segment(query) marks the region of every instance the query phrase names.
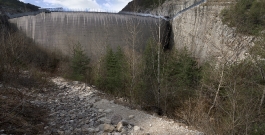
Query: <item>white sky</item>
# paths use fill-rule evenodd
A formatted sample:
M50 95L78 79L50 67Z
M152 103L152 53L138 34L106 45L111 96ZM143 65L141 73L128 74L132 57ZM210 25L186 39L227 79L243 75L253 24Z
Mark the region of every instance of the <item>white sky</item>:
M131 0L19 0L21 1L35 5L41 7L45 8L46 7L60 7L72 9L77 9L75 10L82 9L90 9L106 11L119 11L123 8L129 3L127 2L133 1Z

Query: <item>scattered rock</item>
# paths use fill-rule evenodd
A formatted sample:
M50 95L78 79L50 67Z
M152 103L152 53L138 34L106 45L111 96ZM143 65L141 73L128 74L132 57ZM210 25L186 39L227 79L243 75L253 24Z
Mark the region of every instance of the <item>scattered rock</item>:
M124 127L121 123L118 123L117 128L116 126L117 130L117 131L121 132Z
M64 135L64 131L57 130L59 131L56 132L60 135Z
M140 127L136 126L134 126L134 130L137 131L141 129Z
M130 129L133 127L129 124L128 127Z
M104 132L111 132L116 128L112 125L108 124L104 124Z
M79 84L79 81L73 81L73 85L75 85Z
M104 124L100 124L98 127L99 131L104 131Z
M105 110L103 109L99 109L98 112L103 112Z
M76 133L81 133L82 132L81 128L77 128L73 131Z
M66 86L64 85L62 85L58 87L60 88L58 89L62 90L66 88Z
M107 109L103 112L108 113L110 113L114 111L110 109Z
M132 119L136 116L133 115L129 115L129 119Z
M116 125L122 120L122 116L118 115L113 115L111 119L111 124Z
M112 121L104 117L98 120L103 124L110 124L111 122Z
M36 99L30 102L39 106L43 106L50 110L49 119L48 125L44 127L45 130L44 134L57 134L61 135L80 134L109 135L121 135L135 133L133 132L139 133L144 131L149 132L148 128L144 130L138 126L134 126L131 122L135 122L139 120L140 116L135 113L125 115L127 120L123 120L122 116L118 114L113 113L119 105L113 104L109 101L96 96L99 92L93 89L93 91L86 91L90 87L85 86L85 84L75 81L71 83L68 83L65 81L62 82L61 78L57 78L52 81L59 87L54 91L50 92L46 92L43 94L38 94ZM188 133L192 133L192 135L204 135L197 132L191 132L183 126L182 128L177 127L183 135ZM149 115L147 119L156 119L161 122L164 120ZM152 126L157 130L156 127L156 123L152 123L152 121L149 123L145 123L151 127ZM104 104L106 103L108 108L103 107L96 104ZM170 122L165 122L166 124L170 124L176 126L176 123L174 123ZM123 110L127 109L124 107L120 107L121 115ZM151 135L148 133L140 133L146 135ZM100 103L94 104L94 102L100 101ZM86 89L86 90L80 91L80 89ZM156 131L152 131L152 133L156 133ZM115 106L115 109L110 107ZM97 107L101 107L100 109ZM1 129L0 132L1 135Z
M122 128L121 133L122 134L127 134L127 129L126 128Z
M94 128L89 128L87 129L82 130L86 132L92 133L96 132Z
M117 125L116 129L117 127L117 131L122 132L123 129L126 129L124 128L130 124L126 121L120 121Z
M111 135L123 135L120 133L114 133Z

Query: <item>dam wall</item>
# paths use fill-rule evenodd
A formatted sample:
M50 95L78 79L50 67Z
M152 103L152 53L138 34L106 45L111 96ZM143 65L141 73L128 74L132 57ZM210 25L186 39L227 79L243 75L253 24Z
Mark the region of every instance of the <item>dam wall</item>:
M72 46L79 43L81 44L90 58L101 57L103 53L105 53L107 46L108 46L114 49L119 46L123 48L125 47L130 48L134 48L141 52L145 47L149 39L159 40L159 26L161 31L161 40L165 41L166 36L168 36L167 32L168 22L160 18L146 17L134 15L119 14L109 13L99 13L77 12L58 12L44 13L43 13L15 18L9 19L10 22L14 24L28 36L41 46L48 49L61 51L64 54L71 54ZM168 43L164 43L165 46Z

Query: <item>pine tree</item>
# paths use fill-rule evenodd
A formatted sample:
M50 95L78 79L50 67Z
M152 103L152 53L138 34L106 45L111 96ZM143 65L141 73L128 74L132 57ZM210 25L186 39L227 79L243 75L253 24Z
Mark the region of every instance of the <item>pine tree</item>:
M75 45L74 44L72 57L71 64L72 73L71 77L74 79L79 80L84 80L90 67L88 66L90 62L90 60L86 55L80 43L79 43Z
M103 67L105 68L104 75L105 76L101 76L98 81L100 84L101 88L112 94L120 95L124 96L126 94L125 92L125 88L127 84L128 76L128 71L127 64L125 59L125 55L123 53L121 48L119 46L116 52L115 52L110 48L107 49L107 52L104 58L104 60Z

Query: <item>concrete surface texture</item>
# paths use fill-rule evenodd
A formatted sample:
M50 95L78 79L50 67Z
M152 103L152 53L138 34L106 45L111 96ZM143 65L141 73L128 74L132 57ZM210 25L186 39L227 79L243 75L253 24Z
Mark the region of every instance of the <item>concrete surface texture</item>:
M114 49L119 46L124 47L132 47L135 42L135 48L139 51L143 50L147 43L148 39L153 39L158 40L159 30L159 26L161 26L162 33L161 36L162 38L166 26L168 26L164 20L150 17L144 17L133 15L102 13L69 12L52 12L50 13L41 13L34 16L25 16L17 18L10 19L10 22L16 24L18 28L25 32L27 36L31 38L45 48L60 51L65 54L70 54L73 45L79 43L83 46L89 57L93 58L101 56L100 54L105 53L107 46L109 46Z

